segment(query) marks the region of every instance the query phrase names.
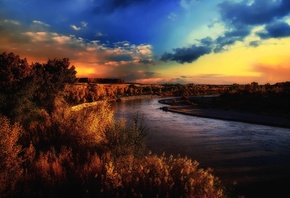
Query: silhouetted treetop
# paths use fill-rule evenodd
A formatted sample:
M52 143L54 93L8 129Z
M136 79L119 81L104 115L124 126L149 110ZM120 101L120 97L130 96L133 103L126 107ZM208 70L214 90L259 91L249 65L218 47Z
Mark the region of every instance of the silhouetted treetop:
M8 55L5 51L4 53L0 54L0 84L1 86L5 86L10 85L23 79L30 75L30 69L26 59L21 59L18 55L14 55L14 53L9 53Z
M56 59L48 60L48 62L44 64L37 63L33 64L33 70L35 79L37 83L41 84L43 89L48 89L51 91L56 92L64 88L65 84L73 84L76 80L76 74L75 67L73 66L69 66L70 64L69 59L65 58L61 59Z
M69 58L57 59L50 59L45 63L35 63L31 65L28 64L26 59L22 59L13 53L5 53L0 54L0 113L9 117L12 121L23 120L23 117L36 109L44 109L50 112L54 109L56 98L61 98L66 85L69 84L73 84L76 80L76 74L75 67L70 65Z

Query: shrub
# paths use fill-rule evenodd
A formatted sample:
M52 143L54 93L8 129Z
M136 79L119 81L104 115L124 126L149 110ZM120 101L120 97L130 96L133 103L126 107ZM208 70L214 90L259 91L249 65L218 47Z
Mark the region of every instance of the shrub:
M21 165L22 159L20 156L20 152L22 151L22 147L18 143L20 133L22 130L21 126L17 123L11 125L9 119L3 116L0 116L0 173L0 195L4 195L14 190L18 179L22 176L23 170Z
M168 157L149 154L143 158L136 158L132 155L123 156L114 161L110 161L105 164L105 171L102 177L102 185L106 194L111 196L130 197L199 197L197 198L206 197L225 197L222 189L219 185L219 179L213 176L210 169L206 170L198 168L198 163L187 158L179 157L175 158L172 156Z
M106 141L106 133L113 125L113 112L106 101L101 101L89 108L84 108L80 110L72 111L70 106L64 104L54 111L50 114L44 109L39 110L33 121L29 125L27 128L27 133L23 135L23 142L28 146L30 140L39 152L42 151L46 151L53 147L58 150L63 146L71 147L75 150L87 151L89 149L95 149L97 148Z
M145 125L144 126L143 118L139 118L138 114L137 113L132 123L127 124L126 120L121 119L115 122L114 126L111 128L106 132L107 144L111 153L115 157L126 155L142 156L146 150L145 138L147 134L147 129Z
M99 101L95 106L88 108L84 108L78 111L74 112L70 110L67 112L63 112L53 114L53 120L58 123L61 136L63 140L63 144L70 146L79 150L84 150L99 147L100 144L106 142L106 133L113 125L113 112L110 107L108 101Z

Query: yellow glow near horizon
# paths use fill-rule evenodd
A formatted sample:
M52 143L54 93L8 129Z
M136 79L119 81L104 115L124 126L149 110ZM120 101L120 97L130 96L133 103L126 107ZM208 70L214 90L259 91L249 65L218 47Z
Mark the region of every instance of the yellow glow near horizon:
M280 78L277 74L274 78L272 73L267 73L267 70L263 70L260 66L266 66L269 68L275 69L276 71L280 68L284 68L284 72L290 70L290 56L289 52L290 46L290 38L285 39L270 39L263 42L259 47L246 47L238 43L230 49L221 53L214 53L202 56L199 59L192 63L181 64L177 63L169 68L164 67L159 72L168 76L176 76L174 77L182 76L195 77L197 76L208 75L211 82L214 82L215 75L217 76L216 83L218 83L222 78L227 79L225 78L233 79L233 77L240 77L237 81L245 82L245 80L262 81L260 82L267 81L267 76L271 76L268 80L274 79L279 81L283 81L287 80L285 76Z
M77 67L75 68L77 72L77 76L80 77L78 76L82 76L89 77L86 75L90 75L95 74L95 68L89 68L81 67Z
M290 56L282 55L271 55L269 56L265 56L261 57L258 61L260 64L272 66L282 65L286 65L284 63L288 62L289 64Z

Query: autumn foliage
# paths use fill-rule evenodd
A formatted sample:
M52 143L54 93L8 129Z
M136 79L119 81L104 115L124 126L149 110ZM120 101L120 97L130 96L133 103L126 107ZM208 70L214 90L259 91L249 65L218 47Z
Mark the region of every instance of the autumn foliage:
M19 115L7 111L7 103L1 103L0 130L0 197L66 197L70 196L77 197L225 197L224 192L218 179L212 175L212 171L198 168L198 162L179 156L158 156L146 150L145 139L148 131L139 115L132 121L120 120L115 120L110 105L106 100L98 102L96 106L75 110L65 101L65 95L62 91L69 83L73 83L74 76L67 78L61 74L74 74L74 69L69 67L67 59L48 61L48 64L53 64L53 70L57 71L58 79L63 79L61 84L53 85L54 71L46 74L45 65L37 64L41 69L42 76L51 75L46 82L42 82L42 87L36 86L29 86L31 96L25 96L31 114ZM21 80L29 76L33 80L35 71L30 70L28 75L19 75L13 70L12 75L14 75L10 83L11 88L20 82L20 85L31 82ZM0 61L1 72L3 67L9 67L4 60L11 59L21 60L18 56L2 53ZM1 89L1 97L6 101L8 95L9 89ZM51 101L53 105L47 105L44 101ZM42 89L48 85L47 93ZM25 114L21 109L18 114ZM22 108L20 103L17 108ZM57 67L63 67L62 71ZM40 82L38 79L33 82ZM2 85L5 80L1 80Z

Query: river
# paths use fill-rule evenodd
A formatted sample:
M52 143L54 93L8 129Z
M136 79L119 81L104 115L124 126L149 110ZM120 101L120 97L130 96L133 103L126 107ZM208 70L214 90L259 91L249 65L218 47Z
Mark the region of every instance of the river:
M146 140L149 148L153 153L160 154L164 152L167 154L186 156L199 162L201 168L212 168L215 176L219 177L222 182L226 187L230 197L238 197L238 195L242 195L246 197L290 197L290 129L251 124L246 123L196 117L163 111L158 108L166 105L158 103L159 98L134 100L123 102L117 102L112 104L117 119L124 118L130 122L137 113L143 117L148 130L148 135Z

